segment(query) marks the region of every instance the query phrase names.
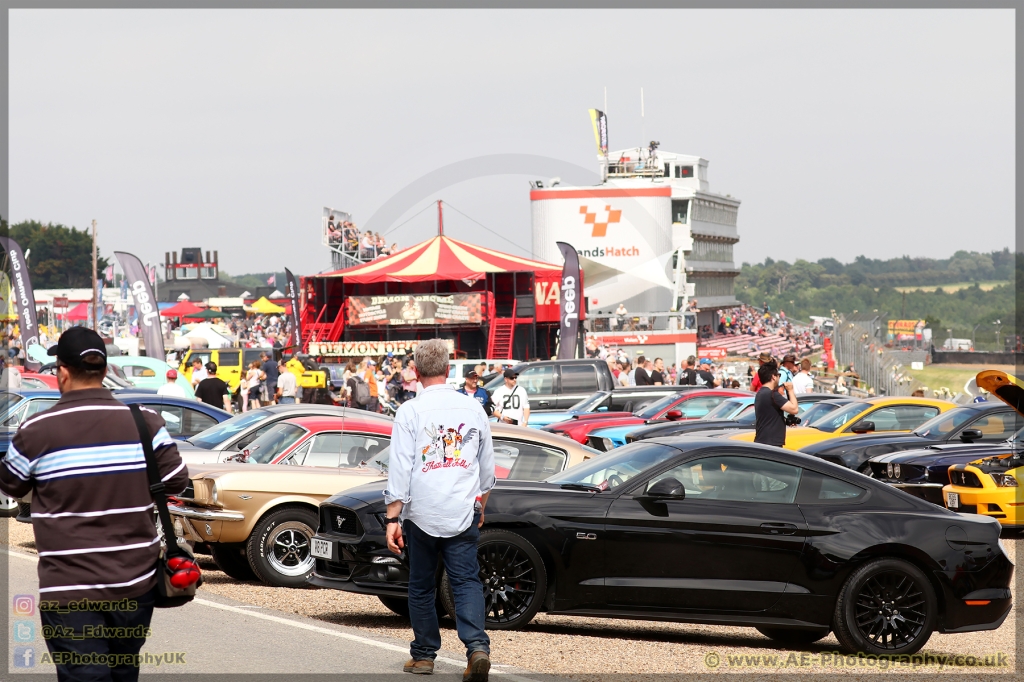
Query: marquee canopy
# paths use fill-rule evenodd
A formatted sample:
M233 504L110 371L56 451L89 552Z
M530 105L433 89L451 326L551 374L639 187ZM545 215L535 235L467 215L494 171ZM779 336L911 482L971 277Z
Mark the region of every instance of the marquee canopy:
M440 235L390 256L384 257L362 265L321 275L323 277L339 277L350 283L403 282L417 282L439 280L480 280L490 273L532 272L560 276L562 266L523 258L503 253Z

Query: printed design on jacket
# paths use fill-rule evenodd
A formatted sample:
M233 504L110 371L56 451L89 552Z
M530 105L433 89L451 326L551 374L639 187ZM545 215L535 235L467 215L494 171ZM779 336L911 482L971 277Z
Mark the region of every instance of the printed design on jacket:
M434 424L424 429L424 434L429 440L421 449L421 458L424 464L423 472L435 469L456 466L467 468L469 463L462 455L463 449L472 443L478 436L478 429L470 428L465 434L461 432L466 423L462 423L456 428L446 428L443 424L439 426Z

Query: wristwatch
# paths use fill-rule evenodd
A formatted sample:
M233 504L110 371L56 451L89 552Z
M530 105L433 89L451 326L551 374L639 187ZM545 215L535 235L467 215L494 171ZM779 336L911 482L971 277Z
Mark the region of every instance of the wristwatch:
M386 518L385 521L386 525L389 525L393 523L397 523L397 524L401 525L401 519L399 518Z

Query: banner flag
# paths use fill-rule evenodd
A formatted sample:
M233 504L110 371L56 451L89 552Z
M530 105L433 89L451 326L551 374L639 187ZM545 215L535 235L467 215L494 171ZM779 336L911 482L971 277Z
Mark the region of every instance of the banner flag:
M5 237L0 237L0 242L9 261L11 276L11 295L15 302L19 317L19 328L23 349L28 350L29 346L39 343L36 307L33 288L30 279L29 270L22 249L15 240Z
M138 323L145 345L147 357L158 358L162 360L166 357L159 313L156 299L149 281L147 269L137 257L128 253L115 251L114 255L118 259L129 285L138 317Z
M561 285L560 327L558 359L572 359L576 355L579 327L580 309L582 305L582 280L577 250L566 242L555 242L564 258L564 262Z
M289 344L291 346L301 347L302 339L300 323L298 286L294 274L287 268L284 269L287 282L287 288L286 293L291 303L292 313L292 337Z
M596 144L601 155L607 156L609 148L607 122L607 117L602 111L595 109L590 109L589 111L594 131Z

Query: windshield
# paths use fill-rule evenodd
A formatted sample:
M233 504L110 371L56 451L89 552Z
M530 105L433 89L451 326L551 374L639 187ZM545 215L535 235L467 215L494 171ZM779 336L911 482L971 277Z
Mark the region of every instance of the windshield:
M679 393L673 393L643 407L639 410L634 412L634 416L647 420L656 418L659 414L673 405L681 397Z
M4 392L0 394L0 415L7 414L12 407L25 398L17 393Z
M734 416L735 421L742 425L753 425L756 420L756 415L754 405L750 404L743 409L738 415Z
M745 403L741 400L726 400L699 419L705 420L724 419L730 419L744 407Z
M825 415L831 413L840 407L840 404L834 403L827 401L820 401L812 403L807 403L800 405L802 411L798 415L804 425L808 425L820 419Z
M927 439L936 440L943 439L947 437L977 415L976 410L964 409L954 409L939 415L924 423L915 430L914 434Z
M598 392L567 408L569 412L583 413L592 412L598 409L604 403L608 400L609 396L608 392Z
M282 423L271 426L267 431L252 442L246 449L249 455L249 461L255 463L268 464L295 443L305 434L306 430L293 424Z
M632 478L678 454L678 450L664 445L640 441L594 457L545 480L548 482L563 485L585 485L594 486L603 490L616 488Z
M842 407L839 409L820 418L809 426L822 431L831 433L842 427L847 423L872 406L868 403L862 402L854 402Z
M211 427L188 439L188 442L197 447L205 449L212 449L252 425L262 421L271 416L272 412L257 409L236 416L221 423Z
M1015 433L1009 440L1011 442L1019 442L1024 441L1024 427Z

